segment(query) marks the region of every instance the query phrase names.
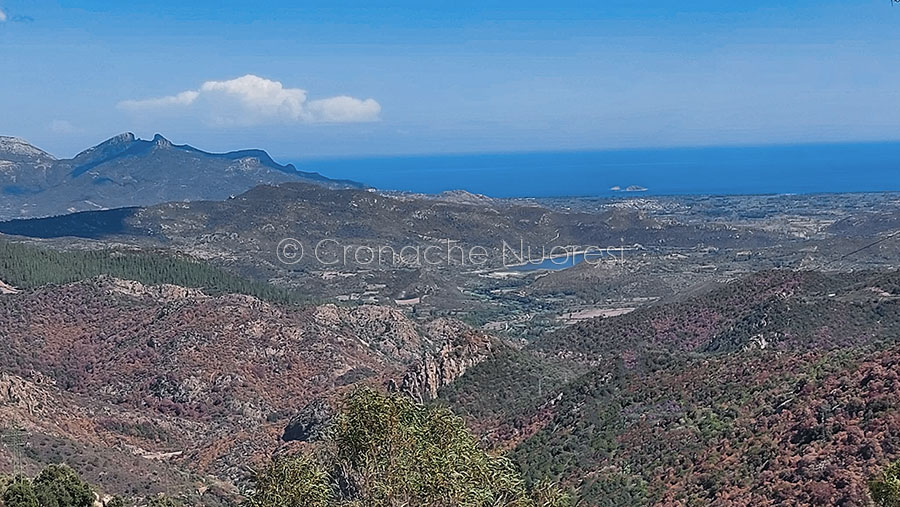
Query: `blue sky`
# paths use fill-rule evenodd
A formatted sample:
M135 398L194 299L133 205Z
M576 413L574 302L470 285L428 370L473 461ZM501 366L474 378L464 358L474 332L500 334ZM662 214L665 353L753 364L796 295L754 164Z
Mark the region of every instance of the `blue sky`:
M887 0L857 1L647 2L612 0L593 2L392 2L390 7L372 7L373 2L183 2L0 0L0 134L21 136L62 157L122 131L132 131L145 138L158 131L175 141L214 151L259 146L282 158L453 152L484 152L882 140L900 139L900 5Z

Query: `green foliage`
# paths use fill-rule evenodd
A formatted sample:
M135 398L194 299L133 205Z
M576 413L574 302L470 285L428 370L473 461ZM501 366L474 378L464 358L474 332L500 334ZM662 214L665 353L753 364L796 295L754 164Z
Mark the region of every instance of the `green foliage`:
M554 483L545 479L540 480L531 490L531 496L536 507L564 507L572 504L572 500L571 496Z
M482 450L474 436L467 430L461 419L444 409L430 409L417 405L405 398L383 396L372 390L359 390L348 398L346 411L340 415L336 424L334 438L337 462L348 472L348 479L364 492L368 502L380 505L412 504L457 505L516 505L525 502L526 494L524 482L508 459L489 455Z
M870 482L869 487L872 498L877 505L884 507L900 507L900 461L897 461L884 469L879 477Z
M114 497L105 504L105 507L127 507L127 505L124 499L120 497L116 496L117 497Z
M159 496L152 498L148 504L148 507L183 507L182 502L172 498L165 496Z
M223 270L187 257L178 257L166 254L112 250L82 251L58 251L0 240L0 271L3 281L16 287L26 289L49 284L64 284L102 275L137 281L147 284L170 284L202 289L212 294L231 293L247 294L269 301L291 303L297 303L305 301L298 293L262 282L245 279Z
M312 507L326 507L332 504L333 498L329 483L329 477L316 462L306 457L282 457L275 460L256 475L254 493L248 500L246 505L250 507L276 507L292 505L300 505Z
M15 477L12 482L7 485L2 497L4 507L40 507L34 488L30 480L24 476Z
M561 387L568 380L576 376L579 370L552 358L539 357L533 354L508 347L504 347L494 353L489 361L483 362L469 369L464 376L441 390L440 397L447 402L454 411L468 418L481 419L495 418L503 420L511 420L519 413L534 411L540 405L546 402L545 395Z
M445 409L419 405L402 396L386 396L365 387L350 395L332 427L319 466L309 458L279 458L256 477L256 488L246 505L253 507L288 507L296 505L327 506L408 506L415 505L448 506L562 507L570 504L569 496L551 484L542 482L530 490L510 459L485 452L460 418Z
M61 464L51 464L44 468L37 477L33 480L21 475L14 478L0 476L0 506L5 507L90 507L94 504L95 496L93 489L69 466ZM106 507L125 507L125 502L115 497Z
M90 507L94 500L94 495L89 485L82 481L76 472L66 465L49 465L37 476L33 482L35 494L42 507Z

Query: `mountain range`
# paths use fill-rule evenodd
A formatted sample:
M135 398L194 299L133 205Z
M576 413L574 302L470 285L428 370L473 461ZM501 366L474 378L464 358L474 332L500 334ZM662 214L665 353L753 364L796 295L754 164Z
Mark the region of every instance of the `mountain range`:
M107 140L68 159L59 159L19 138L0 136L0 218L42 217L84 211L175 201L222 199L245 191L259 184L275 184L287 182L304 182L335 188L363 188L361 184L343 180L333 180L312 172L300 172L292 165L278 164L263 150L244 150L225 153L209 153L187 145L175 145L158 133L152 140L138 139L131 133L124 133Z
M234 506L246 492L254 471L271 457L318 452L344 395L362 386L408 395L416 402L454 411L492 454L504 455L530 485L551 481L573 495L577 505L872 505L868 483L900 455L900 289L898 233L900 195L621 197L613 199L495 199L460 191L434 195L379 191L276 163L265 152L253 150L218 154L124 134L63 161L17 138L0 139L0 254L0 431L23 438L21 452L0 445L0 472L20 469L32 477L47 463L68 463L99 488L140 506L159 493L168 493L192 505ZM529 261L559 247L620 245L622 253L559 269L519 270L505 263L506 244L530 247ZM406 247L440 250L438 262L405 262L392 254ZM285 237L307 246L306 256L287 263L279 254ZM482 247L486 261L477 265L459 258L461 251ZM355 255L364 247L379 252L377 261Z

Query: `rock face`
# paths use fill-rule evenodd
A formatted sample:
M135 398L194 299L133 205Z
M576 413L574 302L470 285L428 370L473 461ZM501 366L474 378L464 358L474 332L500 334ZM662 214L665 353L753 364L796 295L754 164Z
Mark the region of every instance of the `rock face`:
M105 275L102 275L96 279L104 286L108 288L111 294L120 294L137 297L146 297L156 299L162 301L176 301L189 298L198 299L205 297L205 295L200 289L188 288L171 284L147 285L136 281L119 279Z
M312 401L308 404L297 414L293 417L285 428L284 432L281 438L284 442L294 441L309 442L317 440L322 436L328 425L336 413L336 410L327 398L319 398Z
M423 355L410 369L398 384L391 384L389 388L408 394L418 401L426 401L436 398L440 389L460 377L470 368L487 359L494 349L495 342L485 335L473 331L457 321L446 319L439 319L428 324L428 335L435 338L436 348Z
M13 294L18 292L18 290L14 287L13 287L6 283L1 280L0 281L0 294Z
M127 206L149 205L163 202L210 199L224 199L260 184L276 184L288 182L304 182L335 188L361 188L359 183L329 179L315 173L297 171L294 166L277 164L266 152L259 150L245 150L218 154L205 152L187 145L176 145L157 133L152 140L137 139L133 133L123 133L80 153L71 159L59 160L18 138L0 137L0 194L4 195L0 208L0 219L35 217Z

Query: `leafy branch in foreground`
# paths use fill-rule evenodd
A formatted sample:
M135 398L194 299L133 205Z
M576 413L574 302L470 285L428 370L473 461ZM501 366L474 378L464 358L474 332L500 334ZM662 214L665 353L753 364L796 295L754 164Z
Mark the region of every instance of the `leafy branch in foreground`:
M885 468L879 476L870 482L869 486L871 495L876 504L883 507L900 507L900 460Z
M57 465L53 464L46 467L33 481L23 476L18 476L12 479L8 484L0 485L0 505L7 507L90 507L94 504L95 497L93 490L87 483L83 482L75 471L66 465Z
M318 507L362 505L371 506L406 506L411 505L458 506L559 507L570 505L569 497L555 486L545 483L530 489L511 461L502 456L495 456L483 450L476 437L469 432L461 419L445 409L421 406L399 395L388 396L365 387L349 395L326 440L326 444L318 456L279 457L257 474L255 490L248 495L247 507L285 507L299 505Z

